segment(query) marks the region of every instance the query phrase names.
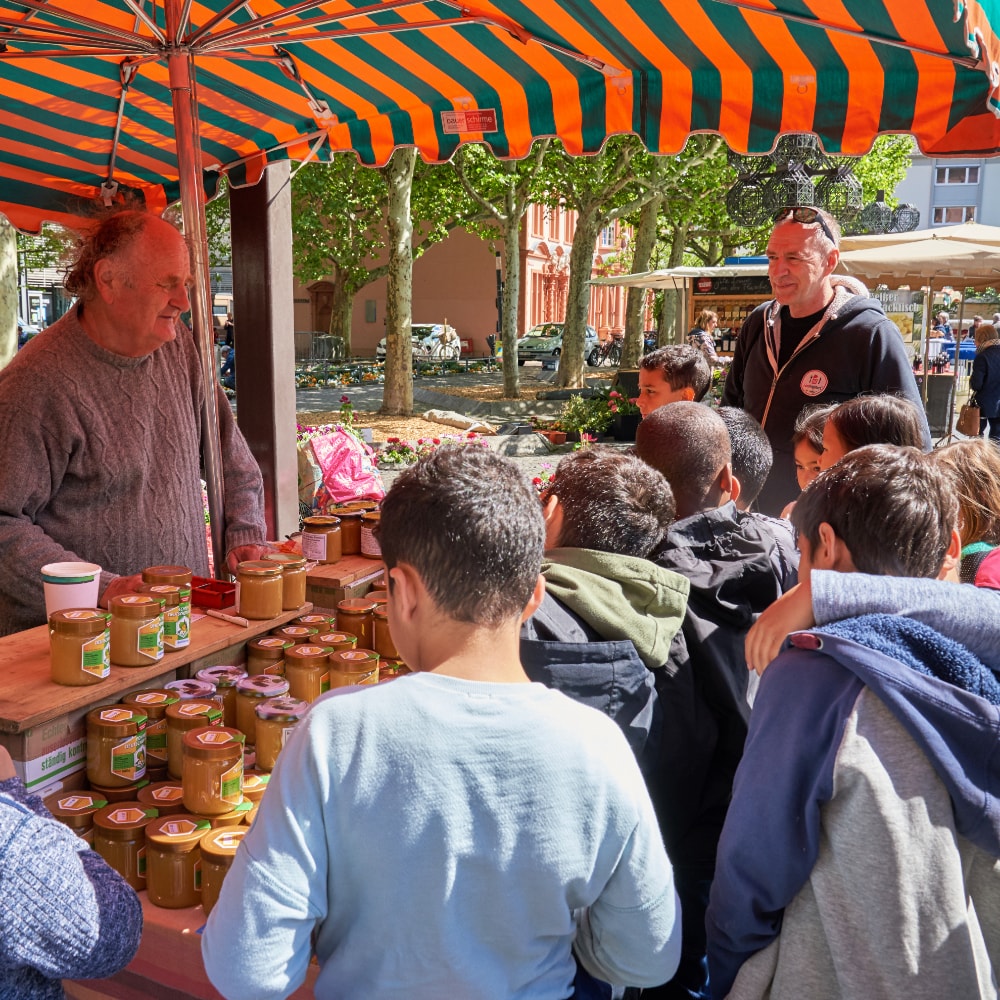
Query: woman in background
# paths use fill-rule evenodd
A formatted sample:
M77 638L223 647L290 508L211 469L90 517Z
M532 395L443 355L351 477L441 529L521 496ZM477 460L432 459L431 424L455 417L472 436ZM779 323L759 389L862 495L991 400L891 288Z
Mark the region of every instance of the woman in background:
M1000 335L992 323L982 323L976 331L976 354L973 364L970 382L970 387L980 408L980 437L984 434L989 422L989 439L996 444L1000 444L1000 349Z
M726 362L716 354L713 334L718 325L718 315L713 311L704 308L698 316L696 324L688 334L687 339L688 344L701 351L712 367L722 367Z

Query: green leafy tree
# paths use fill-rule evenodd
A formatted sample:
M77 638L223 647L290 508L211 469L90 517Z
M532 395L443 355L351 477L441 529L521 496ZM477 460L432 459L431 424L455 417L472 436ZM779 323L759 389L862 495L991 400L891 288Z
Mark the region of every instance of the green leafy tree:
M473 145L462 146L452 159L452 166L466 194L484 215L483 223L470 223L469 228L487 238L498 238L503 242L505 271L502 301L502 327L504 397L519 398L518 338L517 334L518 306L521 282L520 237L524 215L528 207L539 196L538 181L550 140L541 140L535 144L531 155L520 161L500 161L484 147Z

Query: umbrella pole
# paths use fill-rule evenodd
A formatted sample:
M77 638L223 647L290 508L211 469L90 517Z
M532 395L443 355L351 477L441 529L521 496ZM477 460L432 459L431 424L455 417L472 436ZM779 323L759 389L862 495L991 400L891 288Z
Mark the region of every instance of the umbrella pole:
M218 418L215 361L207 291L209 284L207 233L201 177L201 155L197 111L193 57L174 50L168 57L169 74L175 130L183 221L192 252L194 283L191 293L192 318L195 338L201 359L205 389L202 407L202 453L207 489L215 576L222 579L226 566L221 449ZM168 0L166 7L168 32L173 39L179 21L180 9L178 0Z
M965 296L965 289L960 303L958 329L955 338L955 354L953 366L953 377L949 411L949 419L946 435L937 443L940 444L954 439L955 408L957 403L960 357L960 351L962 336L962 325L964 316Z
M926 287L925 304L923 315L923 375L921 388L923 403L926 411L928 395L929 380L928 376L929 370L929 342L932 330L930 323L930 313L933 307L933 286L930 282Z

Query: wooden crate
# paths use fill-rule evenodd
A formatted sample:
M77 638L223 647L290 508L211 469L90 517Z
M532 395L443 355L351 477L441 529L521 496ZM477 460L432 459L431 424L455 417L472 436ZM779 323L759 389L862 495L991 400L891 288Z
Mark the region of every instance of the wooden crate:
M306 598L319 610L335 611L338 602L345 599L363 596L370 589L378 589L385 568L381 561L351 554L332 564L318 564L307 572Z

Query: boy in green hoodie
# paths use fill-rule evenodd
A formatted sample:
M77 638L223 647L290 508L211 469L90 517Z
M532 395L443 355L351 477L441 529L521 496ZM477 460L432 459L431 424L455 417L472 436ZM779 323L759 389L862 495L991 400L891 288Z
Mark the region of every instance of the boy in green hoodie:
M688 590L687 580L650 562L646 557L658 546L674 514L673 497L667 480L633 456L613 449L596 446L564 457L543 496L547 548L542 566L547 591L541 606L521 628L521 659L528 676L603 711L620 725L648 780L649 762L659 741L654 672L666 665L672 640L683 619Z

